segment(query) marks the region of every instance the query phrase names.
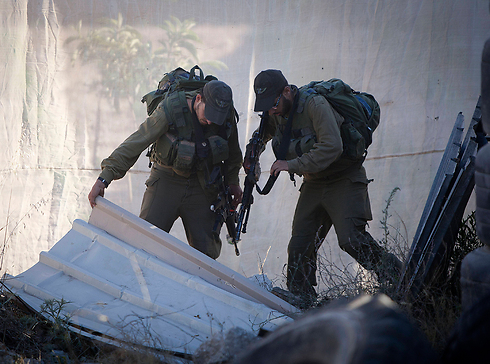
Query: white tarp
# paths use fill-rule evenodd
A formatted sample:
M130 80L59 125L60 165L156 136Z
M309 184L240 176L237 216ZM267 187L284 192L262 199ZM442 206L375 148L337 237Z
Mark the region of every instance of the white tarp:
M167 21L174 25L191 19L196 24L192 29L201 42L194 41L198 59L191 59L186 65L200 64L206 73L211 73L232 86L236 107L240 115L239 131L242 150L260 121L253 111L253 79L259 71L269 68L281 69L290 83L300 86L310 81L338 77L352 86L373 93L381 105L382 117L366 162L368 177L375 179L369 188L374 217L369 230L378 240L384 236L380 224L388 196L396 186L400 189L390 207L391 222L400 229L410 245L445 146L458 112L463 112L467 124L473 113L480 91L480 62L484 42L490 35L489 1L485 0L418 0L406 2L391 0L283 0L184 1L158 0L38 0L1 0L0 7L2 37L0 41L1 78L0 95L0 203L1 271L16 275L38 262L39 252L51 248L70 228L75 219L87 220L90 213L87 195L99 172L100 162L144 120L145 108L137 99L157 86L155 80L133 87L134 96L119 98L120 110L114 107L114 97L123 87L114 86L110 97L95 82L108 77L125 58L117 57L103 65L105 52L99 52L97 62L81 57L72 62L72 53L79 42L65 43L68 37L75 36L81 20L80 34L84 36L104 26L119 37L127 24L138 30L142 43L151 42L153 52L164 46L159 41L171 34L160 26ZM284 173L268 196L255 196L247 231L240 244L241 257L236 257L233 248L225 243L219 261L247 277L262 272L281 283L297 190ZM137 216L149 171L144 152L136 165L122 180L113 182L104 197ZM163 74L172 64L161 62L140 67L142 73L133 76L129 70L119 78L150 79L151 74ZM261 160L264 185L273 157L269 147ZM348 255L339 252L333 232L327 237L333 256L349 261ZM176 224L170 233L185 241L182 225ZM222 61L222 68L210 68L209 61ZM102 23L101 18L113 19L113 23Z

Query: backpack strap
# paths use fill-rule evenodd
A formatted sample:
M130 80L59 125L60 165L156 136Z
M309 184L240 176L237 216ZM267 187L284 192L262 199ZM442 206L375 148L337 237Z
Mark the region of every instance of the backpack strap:
M298 102L297 111L298 113L302 113L304 109L304 106L308 97L313 94L317 94L317 91L310 87L309 86L306 90L298 89L298 93L300 93L300 96Z
M189 72L189 80L193 80L191 79L198 80L203 80L205 79L204 74L201 68L197 65L193 66ZM196 71L199 71L199 76L196 75Z
M167 118L169 115L174 115L175 127L185 127L185 118L184 113L189 111L184 91L179 91L169 95L165 104L164 108L167 112ZM184 107L181 105L185 105Z

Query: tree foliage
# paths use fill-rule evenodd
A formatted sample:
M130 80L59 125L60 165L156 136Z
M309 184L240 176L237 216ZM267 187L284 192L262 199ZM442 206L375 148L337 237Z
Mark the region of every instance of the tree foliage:
M196 45L200 40L199 36L193 31L196 23L191 20L182 21L173 16L162 25L162 37L158 40L159 48L154 49L151 41L145 40L140 32L130 25L125 24L123 16L119 13L117 19L107 18L101 19L102 27L94 29L84 33L82 21L77 24L76 35L67 38L65 46L75 42L76 46L72 54L72 62L84 64L95 63L97 68L99 77L95 82L94 86L105 95L112 99L115 107L118 111L122 99L126 99L132 104L142 96L141 94L148 90L149 85L156 85L164 73L178 67L189 68L199 62ZM221 68L225 64L215 61L209 64L215 68Z

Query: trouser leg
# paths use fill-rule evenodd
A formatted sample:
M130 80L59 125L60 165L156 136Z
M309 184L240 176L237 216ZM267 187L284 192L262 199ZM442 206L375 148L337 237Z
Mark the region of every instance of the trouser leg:
M214 259L218 258L220 254L222 244L219 235L221 226L220 225L215 233L213 230L216 220L216 214L210 208L212 202L205 194L198 180L196 178L189 186L184 203L181 207L180 212L188 241L190 245L200 251Z
M332 225L331 219L326 214L325 220L323 220L320 226L315 235L314 242L314 253L310 261L312 268L308 277L307 276L309 283L313 286L317 285L316 275L318 264L318 251L323 243L326 236Z
M316 236L319 231L323 237L331 226L328 221L328 217L319 200L319 194L321 194L321 188L304 183L301 188L301 193L296 208L293 220L292 236L289 243L288 249L287 285L290 292L298 294L307 294L314 295L316 294L313 287L316 283L316 259L319 246L318 240Z
M357 233L355 238L348 244L346 244L341 248L350 255L362 266L367 270L374 271L380 280L385 280L390 275L400 275L402 268L402 263L398 258L379 245L369 233L365 231L365 223L364 225L356 226Z
M171 172L154 167L146 183L147 187L143 199L140 217L165 231L169 232L173 224L178 217L182 218L183 223L189 245L214 259L219 256L221 248L221 241L218 234L212 232L215 221L215 215L210 209L211 202L204 192L197 177L193 178L186 178L176 175Z
M350 255L362 266L366 269L375 272L381 279L385 271L385 267L388 262L395 270L399 272L402 264L393 254L389 253L365 230L367 223L371 218L371 211L367 189L367 183L361 182L353 182L347 179L331 187L335 191L329 191L325 206L332 219L338 239L339 244L342 249Z
M149 177L145 183L147 187L144 194L139 217L151 223L164 231L169 232L174 223L178 217L178 211L185 192L185 187L171 176L168 172L153 167Z

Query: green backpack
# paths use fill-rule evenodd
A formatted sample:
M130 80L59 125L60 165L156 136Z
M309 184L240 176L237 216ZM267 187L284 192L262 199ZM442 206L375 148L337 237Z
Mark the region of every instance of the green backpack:
M372 134L379 124L380 116L380 107L374 96L368 93L355 91L348 85L341 80L333 78L327 81L313 81L301 88L312 90L305 95L312 93L317 93L323 95L336 111L344 117L345 121L341 127L341 134L344 146L344 156L350 159L359 160L364 159L367 153L367 148L372 144Z
M205 77L200 67L196 65L189 71L184 70L183 68L179 67L169 72L164 74L163 78L160 81L157 89L143 96L140 102L147 104L147 112L149 116L152 113L161 101L166 98L166 96L173 92L178 90L191 91L203 88L206 83L212 80L217 80L216 77L209 75ZM195 73L198 71L199 75Z

